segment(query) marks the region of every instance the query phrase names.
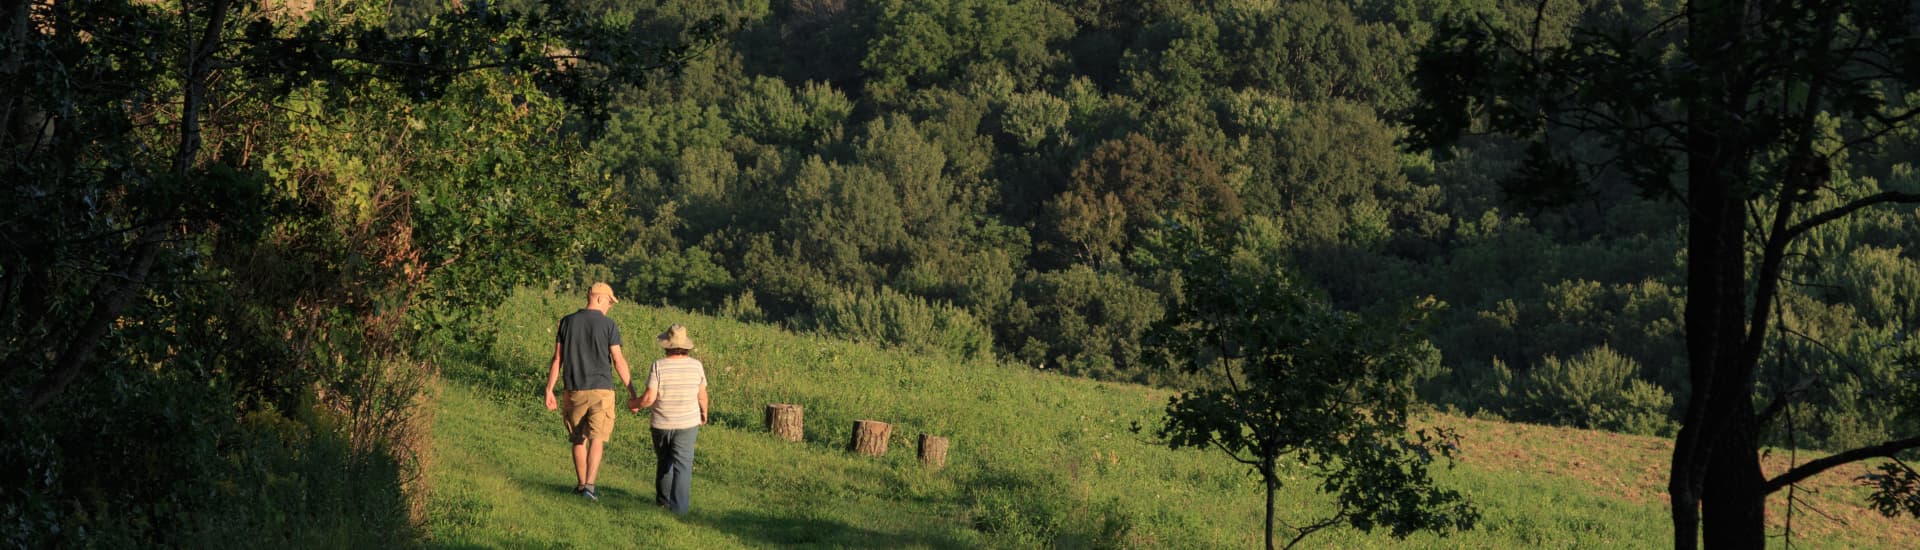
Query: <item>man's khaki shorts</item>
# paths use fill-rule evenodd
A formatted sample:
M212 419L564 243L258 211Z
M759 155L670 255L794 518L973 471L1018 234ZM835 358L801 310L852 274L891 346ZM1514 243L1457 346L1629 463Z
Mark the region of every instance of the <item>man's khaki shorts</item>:
M563 419L569 435L570 442L577 444L590 440L607 441L611 435L617 414L614 391L609 389L564 392Z

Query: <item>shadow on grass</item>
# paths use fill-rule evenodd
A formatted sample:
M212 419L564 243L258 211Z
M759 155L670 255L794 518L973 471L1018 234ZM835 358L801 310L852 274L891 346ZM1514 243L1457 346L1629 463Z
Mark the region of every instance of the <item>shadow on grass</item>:
M855 527L837 520L822 518L784 516L769 512L741 511L723 512L708 516L696 510L688 517L689 522L705 526L738 538L780 547L812 546L836 548L896 548L907 547L962 548L968 547L942 533L926 531L895 533Z
M559 483L548 481L541 481L515 476L510 479L528 493L550 495L561 498L578 500L585 504L604 506L609 507L621 512L656 509L653 484L644 479L634 484L610 485L602 483L595 488L599 500L591 503L574 492L574 486L571 482Z

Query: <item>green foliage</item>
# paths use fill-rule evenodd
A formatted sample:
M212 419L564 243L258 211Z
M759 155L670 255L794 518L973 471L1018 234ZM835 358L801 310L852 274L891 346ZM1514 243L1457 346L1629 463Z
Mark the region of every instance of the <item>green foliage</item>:
M1339 511L1294 529L1293 545L1320 528L1343 524L1367 531L1382 527L1398 538L1423 530L1443 532L1473 527L1480 514L1456 491L1436 487L1427 469L1437 453L1450 459L1454 443L1443 430L1437 440L1422 430L1416 439L1406 439L1413 376L1438 357L1411 329L1421 315L1373 321L1333 309L1274 268L1267 257L1236 257L1212 244L1190 236L1169 241L1174 249L1165 253L1184 273L1181 299L1155 333L1165 346L1163 359L1186 372L1204 373L1210 384L1170 397L1165 423L1155 433L1172 447L1217 450L1250 467L1261 478L1268 496L1267 547L1274 547L1272 494L1285 483L1279 461L1297 462L1320 480L1317 490L1337 496Z
M1669 435L1672 399L1663 389L1635 377L1640 370L1639 364L1602 344L1568 360L1549 355L1542 364L1527 373L1524 392L1528 407L1538 407L1536 414L1568 425L1650 435Z
M409 499L402 493L404 468L388 454L357 449L339 428L347 420L324 408L255 411L236 421L227 402L234 388L169 373L110 373L102 383L79 386L45 409L51 415L16 415L10 438L0 445L0 460L9 465L3 496L10 505L0 515L8 527L0 531L11 547L83 546L132 547L162 544L208 548L254 548L266 546L378 546L407 544L415 534L408 520ZM109 411L98 403L118 404Z
M861 67L869 74L867 92L882 100L901 99L909 88L942 84L960 75L971 65L992 65L1003 67L1022 87L1034 86L1064 57L1050 46L1071 33L1071 22L1061 9L1044 2L1025 0L1013 2L982 0L948 1L912 0L890 0L876 3L874 32Z
M1122 274L1098 271L1085 266L1075 266L1066 270L1031 274L1022 282L1018 292L1020 297L1009 314L1011 330L1000 334L1015 343L1018 359L1043 368L1054 367L1069 373L1102 378L1123 377L1129 374L1144 378L1146 373L1137 366L1147 348L1144 338L1151 326L1163 316L1160 299L1151 291Z
M1241 193L1249 212L1278 217L1295 240L1303 244L1352 243L1363 247L1383 245L1403 219L1422 215L1429 207L1433 191L1416 188L1399 169L1396 131L1359 104L1335 102L1291 106L1295 114L1286 118L1272 134L1257 134L1251 153L1255 176Z
M1168 147L1139 134L1129 134L1126 138L1101 144L1074 172L1071 187L1048 204L1062 247L1078 260L1097 267L1113 265L1127 255L1140 232L1168 220L1184 217L1217 228L1229 227L1242 215L1238 197L1226 184L1224 171L1217 162L1193 147Z
M1014 94L1007 99L1002 110L1001 131L1013 139L1021 149L1038 149L1049 137L1063 143L1071 138L1065 134L1069 113L1069 106L1065 101L1043 92Z
M1415 82L1467 84L1482 38L1460 25L1480 21L1504 32L1538 22L1541 48L1575 44L1574 23L1652 23L1663 6L1461 2L1284 3L1256 0L1201 5L1181 2L660 2L602 6L609 20L664 36L713 17L729 32L687 63L682 78L613 90L618 99L587 152L585 177L614 183L626 212L589 226L620 234L585 254L576 278L613 280L631 297L709 312L726 310L793 326L808 326L818 304L885 289L928 304L950 304L990 328L998 356L1089 376L1183 387L1192 380L1139 361L1140 326L1162 317L1178 275L1140 256L1167 223L1202 226L1217 234L1247 233L1341 309L1372 311L1430 294L1446 303L1429 336L1443 356L1420 391L1429 400L1530 422L1568 422L1520 392L1492 393L1493 362L1511 366L1516 385L1550 356L1567 358L1604 344L1642 367L1635 376L1672 396L1687 391L1680 320L1684 310L1684 210L1646 173L1587 167L1576 173L1528 164L1543 153L1572 153L1593 164L1621 144L1588 136L1556 141L1556 150L1534 150L1526 136L1476 135L1435 151L1408 151L1407 143L1428 143L1437 104L1454 101L1514 121L1527 121L1527 105L1489 104L1474 94L1450 94L1416 105ZM1823 241L1786 301L1830 346L1868 334L1839 328L1858 323L1893 331L1914 259L1915 217L1870 212L1861 225L1810 233ZM1884 436L1899 425L1860 420L1904 407L1883 393L1853 391L1888 379L1867 347L1833 354L1789 342L1832 386L1809 391L1799 437L1829 445ZM1875 185L1911 187L1912 169L1897 161L1916 136L1894 133L1881 154L1842 159L1831 185L1849 196ZM1443 70L1415 67L1416 54L1431 37L1438 48L1468 48ZM1771 368L1761 383L1791 389L1798 374ZM1556 174L1593 183L1576 193L1542 177ZM1631 148L1637 160L1658 161L1651 148ZM1643 391L1645 410L1656 410L1657 392ZM751 290L755 308L730 310Z
M1255 88L1274 90L1284 97L1305 100L1346 99L1375 106L1382 111L1397 111L1411 104L1414 95L1408 79L1418 44L1392 23L1362 21L1347 3L1317 1L1240 7L1224 10L1215 17L1223 21L1219 39L1221 51L1230 52L1228 66L1235 68L1233 80ZM1406 18L1401 23L1418 23L1420 19Z
M854 340L884 343L923 353L946 353L962 361L988 357L992 348L991 334L985 326L965 311L947 304L933 304L884 287L876 291L836 292L814 307L813 328L829 334L840 335Z
M638 40L559 5L529 11L476 9L387 27L384 5L263 6L252 2L190 2L174 5L119 3L62 6L58 14L22 5L1 10L0 182L6 216L0 242L0 381L21 390L4 414L38 450L6 449L4 470L42 476L9 484L5 538L24 546L129 547L391 546L412 543L417 404L434 350L424 335L471 333L471 318L520 285L565 274L562 261L607 236L587 222L614 215L610 186L577 170L583 142L571 126L599 114L611 85L681 63L682 44Z
M764 143L805 145L834 134L851 113L852 104L843 94L829 86L808 81L797 95L780 79L760 77L753 80L748 91L734 101L730 109L729 117L744 134Z

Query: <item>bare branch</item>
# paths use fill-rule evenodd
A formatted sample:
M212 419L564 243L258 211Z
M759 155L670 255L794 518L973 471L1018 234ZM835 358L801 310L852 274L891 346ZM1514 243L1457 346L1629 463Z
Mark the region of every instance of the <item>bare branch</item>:
M1853 449L1812 461L1794 468L1766 482L1765 492L1769 494L1838 466L1875 457L1890 457L1899 452L1920 447L1920 436L1905 439L1888 441L1877 445Z
M1347 505L1343 501L1338 511L1333 515L1300 527L1287 526L1298 534L1286 544L1285 548L1292 548L1310 534L1336 525L1348 515Z
M1846 216L1858 210L1881 204L1894 203L1909 204L1920 203L1920 193L1909 193L1893 191L1887 191L1857 199L1846 204L1810 217L1787 229L1786 240L1791 240L1821 225Z
M1260 463L1254 460L1244 458L1239 454L1229 449L1217 439L1212 437L1208 437L1207 441L1229 457L1238 462L1251 466L1260 466Z

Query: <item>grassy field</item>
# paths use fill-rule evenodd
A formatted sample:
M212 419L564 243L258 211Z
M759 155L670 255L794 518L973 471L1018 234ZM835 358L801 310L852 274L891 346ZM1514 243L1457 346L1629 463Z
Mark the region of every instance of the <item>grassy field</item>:
M539 397L557 318L580 307L579 298L523 290L494 315L502 335L490 348L446 365L436 398L433 451L428 455L428 535L433 546L464 548L711 548L756 547L906 548L1041 547L1258 548L1263 509L1257 483L1241 466L1213 453L1169 450L1127 429L1155 425L1168 395L1148 388L1068 378L1017 366L953 362L666 309L622 304L611 312L623 329L637 378L655 356L651 337L672 322L688 324L708 370L715 411L713 424L700 431L691 515L681 519L652 506L651 460L644 417L623 415L607 448L597 504L571 495L572 473L557 413L544 410ZM1667 440L1434 415L1425 422L1454 427L1464 435L1461 463L1438 473L1443 483L1468 495L1485 514L1480 528L1443 537L1425 533L1403 540L1345 529L1314 534L1305 546L1317 548L1645 548L1666 546L1669 536L1663 490ZM1794 516L1794 548L1898 548L1920 539L1920 521L1885 519L1862 507L1857 466L1815 478ZM888 455L875 460L843 451L855 419L887 420L896 426ZM766 403L804 404L808 434L800 444L776 440L760 426ZM1323 508L1308 478L1298 478L1279 498L1282 520L1303 523ZM914 460L914 440L920 432L952 437L949 468L929 472ZM1773 506L1776 535L1786 519L1783 500ZM1785 468L1786 453L1772 454L1769 469Z

